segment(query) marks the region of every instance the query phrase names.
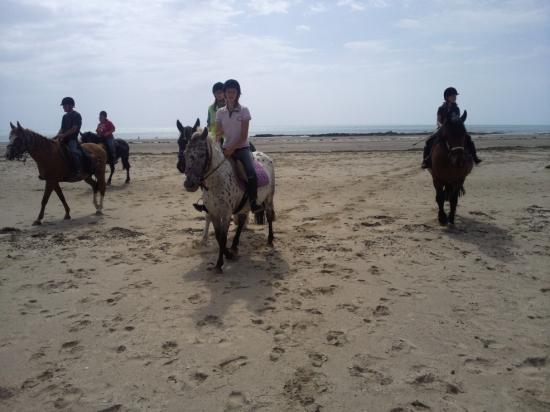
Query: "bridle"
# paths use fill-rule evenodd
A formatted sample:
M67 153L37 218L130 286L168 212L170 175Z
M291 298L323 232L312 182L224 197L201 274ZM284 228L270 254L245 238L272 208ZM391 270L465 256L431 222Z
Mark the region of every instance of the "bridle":
M217 171L227 159L224 155L223 160L217 165L209 172L206 172L210 169L212 160L212 156L211 141L207 136L206 147L207 156L206 154L206 160L201 173L202 177L200 178L199 185L203 190L208 190L208 188L205 184L205 181ZM188 170L188 166L186 164L186 175Z

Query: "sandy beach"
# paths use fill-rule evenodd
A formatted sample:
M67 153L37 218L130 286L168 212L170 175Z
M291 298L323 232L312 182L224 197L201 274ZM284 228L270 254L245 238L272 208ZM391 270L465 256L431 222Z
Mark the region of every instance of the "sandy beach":
M344 138L256 138L255 147L273 157L276 169L275 247L266 246L267 228L250 222L242 237L239 260L226 262L223 276L213 273L217 247L213 232L206 246L198 246L205 218L191 207L200 195L182 190L183 177L176 169L176 142L135 141L131 145L132 182L126 186L120 164L106 195L104 215L95 217L91 189L84 183L62 184L73 218L65 222L63 209L55 193L50 199L42 227L30 226L38 214L43 188L34 163L0 161L0 411L370 411L405 412L428 411L550 411L550 168L550 135L489 135L474 137L484 162L468 176L454 227L439 227L430 174L419 167L421 143L414 137Z

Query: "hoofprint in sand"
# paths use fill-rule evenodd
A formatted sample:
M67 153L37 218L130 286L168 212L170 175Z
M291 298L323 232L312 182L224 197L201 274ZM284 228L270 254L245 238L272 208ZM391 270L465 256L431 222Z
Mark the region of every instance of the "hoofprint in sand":
M34 164L1 162L0 228L6 228L0 236L0 410L19 410L296 411L402 411L439 410L538 411L549 410L550 348L550 240L550 204L549 147L482 150L483 164L469 176L454 227L439 227L430 176L419 168L420 152L354 152L352 142L343 153L315 153L315 143L309 142L310 153L284 153L257 145L272 156L278 169L276 239L274 248L265 246L265 228L250 223L241 240L240 259L226 264L224 276L213 274L217 246L213 236L202 249L192 246L201 233L204 218L191 207L197 196L181 190L182 177L175 168L175 153L153 155L161 145L133 145L135 178L129 186L117 181L109 190L104 216L94 216L89 204L90 190L85 184L63 185L74 219L63 222L63 208L56 198L50 201L42 227L30 227L43 191Z

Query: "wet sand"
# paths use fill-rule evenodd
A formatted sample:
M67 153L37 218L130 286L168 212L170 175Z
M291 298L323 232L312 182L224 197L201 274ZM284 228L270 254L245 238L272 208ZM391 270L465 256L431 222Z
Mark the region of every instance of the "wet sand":
M284 139L256 139L256 148L274 156L277 177L275 247L266 246L267 228L250 223L242 235L239 260L226 263L224 275L215 275L216 243L212 233L207 246L197 246L204 220L191 206L200 194L182 191L182 176L176 171L175 142L133 142L131 146L132 182L125 186L123 171L117 171L105 199L105 216L95 217L91 191L85 183L62 185L74 219L63 222L63 208L54 193L49 201L42 227L30 226L38 213L43 186L32 159L25 163L0 160L0 229L0 400L0 410L159 411L542 411L550 410L550 169L550 136L492 135L475 138L484 162L466 179L466 195L460 199L456 227L439 227L430 175L419 168L420 146L414 138Z

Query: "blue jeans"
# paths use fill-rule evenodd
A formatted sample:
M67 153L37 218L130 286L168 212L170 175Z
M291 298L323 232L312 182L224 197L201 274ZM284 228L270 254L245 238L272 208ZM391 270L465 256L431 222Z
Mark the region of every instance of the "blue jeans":
M70 156L70 162L71 168L74 173L76 173L80 171L81 159L81 154L79 150L77 140L73 138L69 140L66 143L69 150Z

